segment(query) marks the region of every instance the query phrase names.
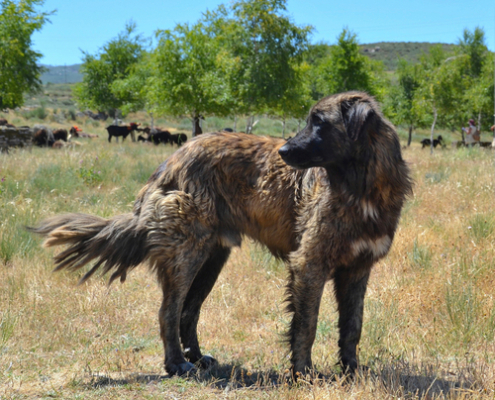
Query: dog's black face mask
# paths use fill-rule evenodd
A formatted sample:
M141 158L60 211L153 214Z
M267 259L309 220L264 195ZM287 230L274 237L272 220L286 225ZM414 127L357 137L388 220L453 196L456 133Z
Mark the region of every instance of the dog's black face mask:
M298 134L279 149L279 154L287 164L295 168L302 169L314 167L330 167L334 165L342 165L345 161L355 157L359 139L363 136L364 126L368 124L373 111L368 104L357 102L345 102L335 106L340 106L340 110L328 110L320 109L317 104L311 112L307 120L307 125Z

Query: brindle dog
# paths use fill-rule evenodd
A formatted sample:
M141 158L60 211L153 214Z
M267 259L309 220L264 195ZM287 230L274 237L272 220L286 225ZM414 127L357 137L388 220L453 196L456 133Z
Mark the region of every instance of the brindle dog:
M201 306L213 287L233 247L240 245L244 235L265 244L273 254L287 262L289 273L287 288L288 311L293 315L288 335L293 373L305 373L312 368L311 351L315 337L320 303L325 283L332 279L338 304L340 337L339 342L341 364L346 371L354 372L358 364L356 350L361 334L364 298L370 271L374 263L388 253L394 237L403 204L411 189L409 171L402 157L398 138L393 126L384 118L375 100L362 92L348 92L321 99L310 111L305 128L289 141L245 134L221 132L201 135L186 144L159 167L140 192L132 213L108 219L82 214L70 214L49 218L33 231L46 237L45 246L68 245L66 250L55 256L56 270L65 269L76 270L95 259L95 264L81 280L86 281L98 268L113 272L110 282L117 278L124 281L129 270L146 261L156 274L163 291L163 300L159 313L160 331L165 350L165 369L170 374L185 374L197 366L208 367L216 361L211 357L202 355L198 342L197 327Z

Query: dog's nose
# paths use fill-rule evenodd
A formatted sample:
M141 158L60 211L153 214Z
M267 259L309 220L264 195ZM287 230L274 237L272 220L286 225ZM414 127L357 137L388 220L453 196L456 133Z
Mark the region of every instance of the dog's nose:
M289 154L290 150L288 145L286 144L279 149L279 154L282 158L287 156Z

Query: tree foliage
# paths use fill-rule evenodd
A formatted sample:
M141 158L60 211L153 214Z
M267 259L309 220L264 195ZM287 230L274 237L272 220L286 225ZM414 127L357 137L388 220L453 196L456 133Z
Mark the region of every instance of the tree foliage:
M448 57L439 45L431 48L429 54L423 56L418 66L421 83L415 95L414 105L416 114L428 115L431 119L436 113L440 125L459 132L463 139L462 127L467 125L468 118L479 119L480 127L487 129L492 121L493 107L493 55L489 53L485 44L484 33L482 29L476 28L474 32L464 31L463 39L459 40L459 49L454 56Z
M384 101L384 112L396 125L406 124L409 130L408 141L408 146L411 144L413 128L424 125L423 116L418 112L414 105L416 93L421 84L421 78L418 66L408 62L404 59L400 59L398 63L397 73L398 81L398 85L391 87Z
M229 24L231 39L229 49L233 56L239 60L235 72L236 92L243 106L246 113L276 108L281 98L290 97L291 86L295 83L300 83L300 74L298 69L301 63L308 44L308 35L311 31L312 27L297 27L287 15L286 0L244 0L233 3L232 10L234 18L230 20Z
M328 57L323 57L320 62L316 65L314 74L316 81L314 86L318 89L314 91L315 99L331 94L351 90L363 90L382 99L385 87L385 80L383 74L383 64L379 62L373 61L360 53L360 48L357 39L357 35L345 28L338 37L336 46L330 47L330 53Z
M124 32L114 39L105 44L98 54L94 55L85 52L81 69L83 76L83 81L76 85L74 93L80 105L108 113L112 116L116 115L122 107L130 102L129 96L134 96L132 92L119 90L120 86L112 86L118 81L126 78L133 68L142 58L145 52L145 39L135 32L137 26L133 23L128 23Z
M396 75L389 79L382 63L365 56L355 34L344 28L333 45L325 43L309 44L312 27L295 25L287 13L287 0L237 0L211 11L207 11L195 24L179 24L173 29L156 32L157 45L147 53L142 38L134 33L135 25L128 25L125 32L105 45L97 55L84 54L83 81L77 88L76 93L80 103L88 107L113 114L120 110L124 113L140 110L179 117L188 115L193 123L193 134L200 133L200 119L211 115L234 116L241 114L248 116L248 133L254 115L263 114L282 119L284 126L288 118L303 119L313 102L331 94L351 90L366 91L383 103L384 112L394 123L408 125L410 144L413 128L432 124L432 133L436 124L459 132L468 119L477 117L482 128L490 126L493 112L493 54L487 50L483 29L465 30L455 49L445 45L432 45L417 63L399 59Z
M17 107L22 105L24 101L24 94L30 91L38 91L41 87L40 76L44 69L37 63L42 55L32 49L32 43L31 36L35 31L39 31L48 20L49 13L36 11L36 6L42 6L45 0L22 0L18 1L8 0L0 0L0 109Z
M223 115L229 114L229 106L231 99L228 82L225 78L225 69L228 65L225 55L225 51L219 47L219 42L212 33L211 26L202 21L191 26L187 24L177 25L174 30L166 30L158 33L158 44L152 55L152 64L153 72L148 85L149 95L156 111L174 116L189 115L193 121L193 133L197 134L200 117L208 114Z

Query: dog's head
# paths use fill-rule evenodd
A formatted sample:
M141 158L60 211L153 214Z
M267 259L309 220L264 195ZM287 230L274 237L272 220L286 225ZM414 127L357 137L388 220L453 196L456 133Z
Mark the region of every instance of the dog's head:
M307 120L307 124L294 138L290 139L279 150L279 154L288 165L300 169L314 167L330 167L353 159L358 160L366 157L364 153L369 146L371 132L378 132L377 125L382 119L377 103L367 93L357 92L347 92L324 98L312 107Z

